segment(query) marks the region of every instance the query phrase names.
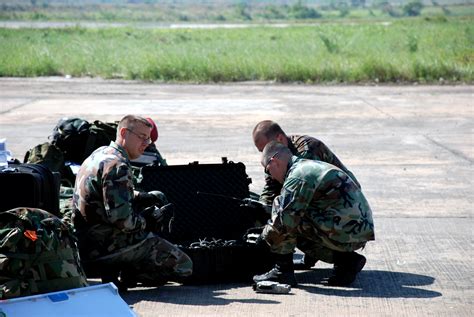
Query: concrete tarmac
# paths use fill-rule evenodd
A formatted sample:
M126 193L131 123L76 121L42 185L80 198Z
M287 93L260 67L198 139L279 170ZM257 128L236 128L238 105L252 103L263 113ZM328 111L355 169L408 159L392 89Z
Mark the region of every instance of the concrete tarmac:
M251 190L259 192L263 185L263 172L259 162L259 154L251 141L251 131L258 121L269 118L277 121L288 134L307 134L318 138L328 145L358 178L374 212L376 241L370 242L362 252L367 258L367 265L350 288L324 287L321 281L330 274L331 266L320 262L311 271L298 271L297 278L301 284L288 295L257 294L250 288L250 282L196 286L167 285L157 288L134 289L122 296L140 316L400 316L472 316L474 294L472 205L473 201L474 119L473 86L315 86L262 83L242 83L218 85L176 85L90 79L42 78L36 79L0 78L0 138L7 138L7 148L21 160L28 149L47 140L60 117L78 116L88 120L117 120L129 113L151 116L158 124L159 134L158 147L169 164L186 164L193 161L204 163L219 163L222 157L245 163L248 175L252 178Z

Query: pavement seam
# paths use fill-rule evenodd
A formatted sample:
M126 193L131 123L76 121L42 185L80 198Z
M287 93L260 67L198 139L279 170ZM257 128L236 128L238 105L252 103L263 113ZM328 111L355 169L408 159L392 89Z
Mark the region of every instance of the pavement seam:
M13 111L28 105L28 104L33 103L39 100L40 99L36 98L34 99L33 99L18 105L11 108L7 110L3 111L0 112L0 114L6 114Z
M423 134L424 137L431 142L436 145L451 153L452 154L457 157L465 160L472 164L474 161L474 160L468 157L461 152L456 150L452 149L445 145L440 143L429 136L430 135Z
M378 107L368 101L363 98L359 98L360 100L376 110L386 116L392 119L397 122L399 122L399 120L390 114L382 110Z

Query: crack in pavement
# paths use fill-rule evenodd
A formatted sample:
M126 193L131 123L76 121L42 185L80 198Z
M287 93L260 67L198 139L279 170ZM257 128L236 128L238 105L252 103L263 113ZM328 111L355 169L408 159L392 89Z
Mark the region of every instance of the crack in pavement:
M25 106L31 103L33 103L39 100L40 99L37 98L33 99L18 105L4 111L1 111L0 114L6 114L14 110L16 110Z
M467 156L463 153L457 150L451 148L435 140L428 135L426 134L420 134L432 143L439 147L440 147L445 150L452 154L456 157L463 159L472 164L474 160ZM390 114L382 110L368 101L362 98L358 98L368 105L384 115L394 120L395 121L399 122L399 120Z
M365 103L376 110L377 111L386 116L398 122L399 120L389 113L386 112L382 110L378 107L368 101L363 98L358 98L364 103Z
M474 161L474 160L467 156L461 152L454 149L452 149L445 145L435 140L428 135L423 134L424 137L428 140L434 144L451 153L452 154L457 157L465 160L472 164Z

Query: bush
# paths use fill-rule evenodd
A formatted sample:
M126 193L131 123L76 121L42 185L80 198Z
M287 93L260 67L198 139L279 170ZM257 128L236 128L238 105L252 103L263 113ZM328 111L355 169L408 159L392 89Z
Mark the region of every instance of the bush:
M284 19L286 18L284 14L282 13L278 7L273 5L270 5L265 7L265 12L263 13L263 17L267 19Z
M347 16L348 14L349 16L350 11L348 6L346 5L341 5L339 8L339 16L342 18Z
M380 2L379 1L378 6L383 13L387 14L392 17L400 17L401 14L387 1L384 0Z
M298 1L297 3L290 7L290 16L296 19L314 19L319 18L322 16L319 12L312 8L303 5L301 1Z
M421 1L416 0L406 4L403 8L403 12L405 16L419 16L423 7L423 5L421 2Z
M249 12L249 7L244 3L240 3L235 6L235 9L239 18L243 20L252 20L252 17Z

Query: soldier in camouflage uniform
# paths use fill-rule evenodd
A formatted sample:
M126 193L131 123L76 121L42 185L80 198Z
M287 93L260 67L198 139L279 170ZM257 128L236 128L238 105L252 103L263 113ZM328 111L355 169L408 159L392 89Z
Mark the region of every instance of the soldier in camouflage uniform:
M276 122L269 120L265 120L258 123L255 127L252 134L254 143L260 153L269 141L277 141L288 147L293 155L302 158L321 161L331 164L339 168L347 174L360 189L360 185L353 173L349 171L331 150L321 141L315 138L305 135L293 135L287 136L281 128ZM274 199L280 192L282 188L282 184L275 180L267 173L265 173L265 185L259 199L260 203L264 205L266 210L270 210ZM296 269L308 269L315 265L316 259L310 257L305 250L308 246L309 241L302 239L298 240L298 248L304 252L305 256L300 260L295 260Z
M133 187L130 160L139 157L150 142L151 125L145 118L129 115L123 118L118 125L116 141L107 146L96 149L83 163L76 177L73 199L74 214L72 220L78 236L81 258L90 266L99 266L104 273L101 278L118 282L114 276L119 270L122 286L131 287L137 282L147 285L160 285L171 280L177 281L192 274L192 260L176 246L155 234L156 220L154 216L156 210L154 206L139 212L133 210L132 205L137 198L150 195L145 193L137 194Z
M334 271L327 284L340 286L351 284L365 264L366 258L354 251L364 247L367 241L374 240L374 228L371 209L360 188L344 171L333 165L321 161L302 159L292 155L288 147L276 141L271 141L264 147L262 155L262 163L267 173L283 185L280 195L274 199L271 222L265 226L261 237L270 245L271 251L275 254L276 264L272 270L264 274L255 276L253 281L274 280L293 285L297 284L295 279L292 258L298 238L303 237L309 242L305 252L315 259L334 264Z
M254 143L260 153L269 141L277 141L287 146L293 155L302 158L321 161L334 165L344 171L347 175L351 177L355 184L359 187L361 186L351 171L349 171L332 151L321 141L313 137L305 135L293 135L287 136L281 128L275 121L265 120L258 123L255 127L252 134ZM260 197L260 201L265 204L272 205L274 198L281 192L282 185L266 173L265 178L266 183Z

